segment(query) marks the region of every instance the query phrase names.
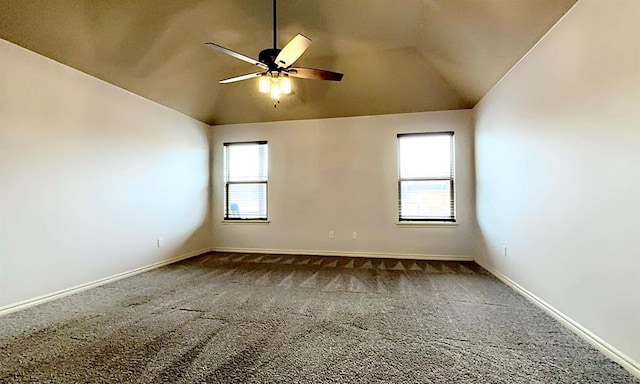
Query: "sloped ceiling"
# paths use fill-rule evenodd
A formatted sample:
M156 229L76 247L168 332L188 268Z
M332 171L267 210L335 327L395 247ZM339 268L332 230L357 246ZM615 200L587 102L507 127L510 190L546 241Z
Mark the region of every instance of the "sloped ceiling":
M255 71L256 67L205 47L204 42L212 41L256 59L261 50L272 46L272 0L29 0L0 0L0 37L55 60L210 124L220 124L381 114L471 108L514 65L577 0L279 0L278 5L278 48L282 47L299 32L314 41L296 65L343 72L345 76L341 83L294 79L294 94L283 97L277 109L267 95L257 93L257 79L222 85L217 80Z

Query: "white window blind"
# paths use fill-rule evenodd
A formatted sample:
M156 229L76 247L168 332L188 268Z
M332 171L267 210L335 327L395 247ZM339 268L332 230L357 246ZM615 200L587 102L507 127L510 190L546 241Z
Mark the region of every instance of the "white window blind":
M267 220L268 158L268 149L266 141L249 142L224 143L225 208L224 220Z
M399 134L398 139L399 161L399 179L398 183L399 197L399 221L438 221L455 222L454 141L454 132L435 132L433 133Z

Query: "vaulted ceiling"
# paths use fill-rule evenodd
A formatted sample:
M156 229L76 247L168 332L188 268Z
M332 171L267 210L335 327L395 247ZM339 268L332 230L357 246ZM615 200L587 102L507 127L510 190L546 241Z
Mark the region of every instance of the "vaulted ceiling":
M294 79L294 94L283 97L277 109L269 96L258 92L256 79L230 84L218 84L217 80L255 71L256 67L205 47L204 42L214 42L256 59L261 50L272 46L272 0L29 0L0 0L0 37L207 123L216 124L335 117L470 108L512 67L577 0L279 0L278 5L278 48L282 47L299 32L314 41L296 65L332 70L345 73L342 83Z

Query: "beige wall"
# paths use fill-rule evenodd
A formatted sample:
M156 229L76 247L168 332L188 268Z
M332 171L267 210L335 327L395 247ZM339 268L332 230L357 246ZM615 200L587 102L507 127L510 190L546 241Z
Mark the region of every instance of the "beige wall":
M360 117L219 126L214 126L213 153L214 158L213 181L213 223L214 245L219 249L237 249L279 252L305 252L325 254L344 254L362 252L370 255L383 254L387 256L414 255L436 255L473 257L475 248L475 214L472 179L472 131L470 110ZM458 227L402 227L397 225L397 132L455 131L456 144L457 205ZM223 143L228 141L268 140L270 157L268 205L270 224L223 224ZM328 231L334 231L335 237L329 240ZM357 232L357 239L352 239L353 231Z
M211 234L208 225L208 126L154 103L0 39L0 307L96 280L209 247ZM165 246L157 249L155 240L164 237Z
M486 245L480 260L505 275L608 343L638 368L640 360L640 71L639 67L640 27L640 2L633 0L607 2L596 0L581 0L499 84L474 108L478 219ZM507 257L502 255L502 245L507 245Z
M210 127L118 88L0 40L0 307L215 246L224 250L384 256L473 257L516 282L602 339L637 367L640 356L640 111L640 73L637 68L640 31L636 22L640 4L633 0L605 4L596 0L583 0L471 111L465 110L333 119L216 126L209 146ZM438 131L455 130L458 225L446 227L397 226L397 133ZM270 152L269 224L222 224L223 177L222 142L268 139ZM213 198L209 207L209 166L212 170ZM165 247L156 248L156 238L164 237ZM475 200L482 237L477 231ZM474 187L474 161L478 184Z

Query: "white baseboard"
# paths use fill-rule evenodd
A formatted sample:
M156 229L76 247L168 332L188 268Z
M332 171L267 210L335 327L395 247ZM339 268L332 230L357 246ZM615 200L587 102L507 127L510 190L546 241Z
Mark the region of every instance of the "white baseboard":
M21 310L53 300L89 289L142 273L148 271L211 251L210 247L184 254L165 260L145 266L90 282L79 285L48 294L5 306L0 307L0 316Z
M285 254L328 256L359 257L376 258L399 259L425 260L444 261L472 261L475 259L471 256L453 255L420 254L402 253L387 253L365 252L339 251L315 250L300 250L278 249L250 248L238 248L214 247L211 251L218 252L251 253L278 254Z
M636 377L640 378L640 364L591 332L563 313L532 293L489 265L476 259L475 262L488 271L493 275L500 280L557 320L563 325L583 339L591 344L608 357L619 364Z

